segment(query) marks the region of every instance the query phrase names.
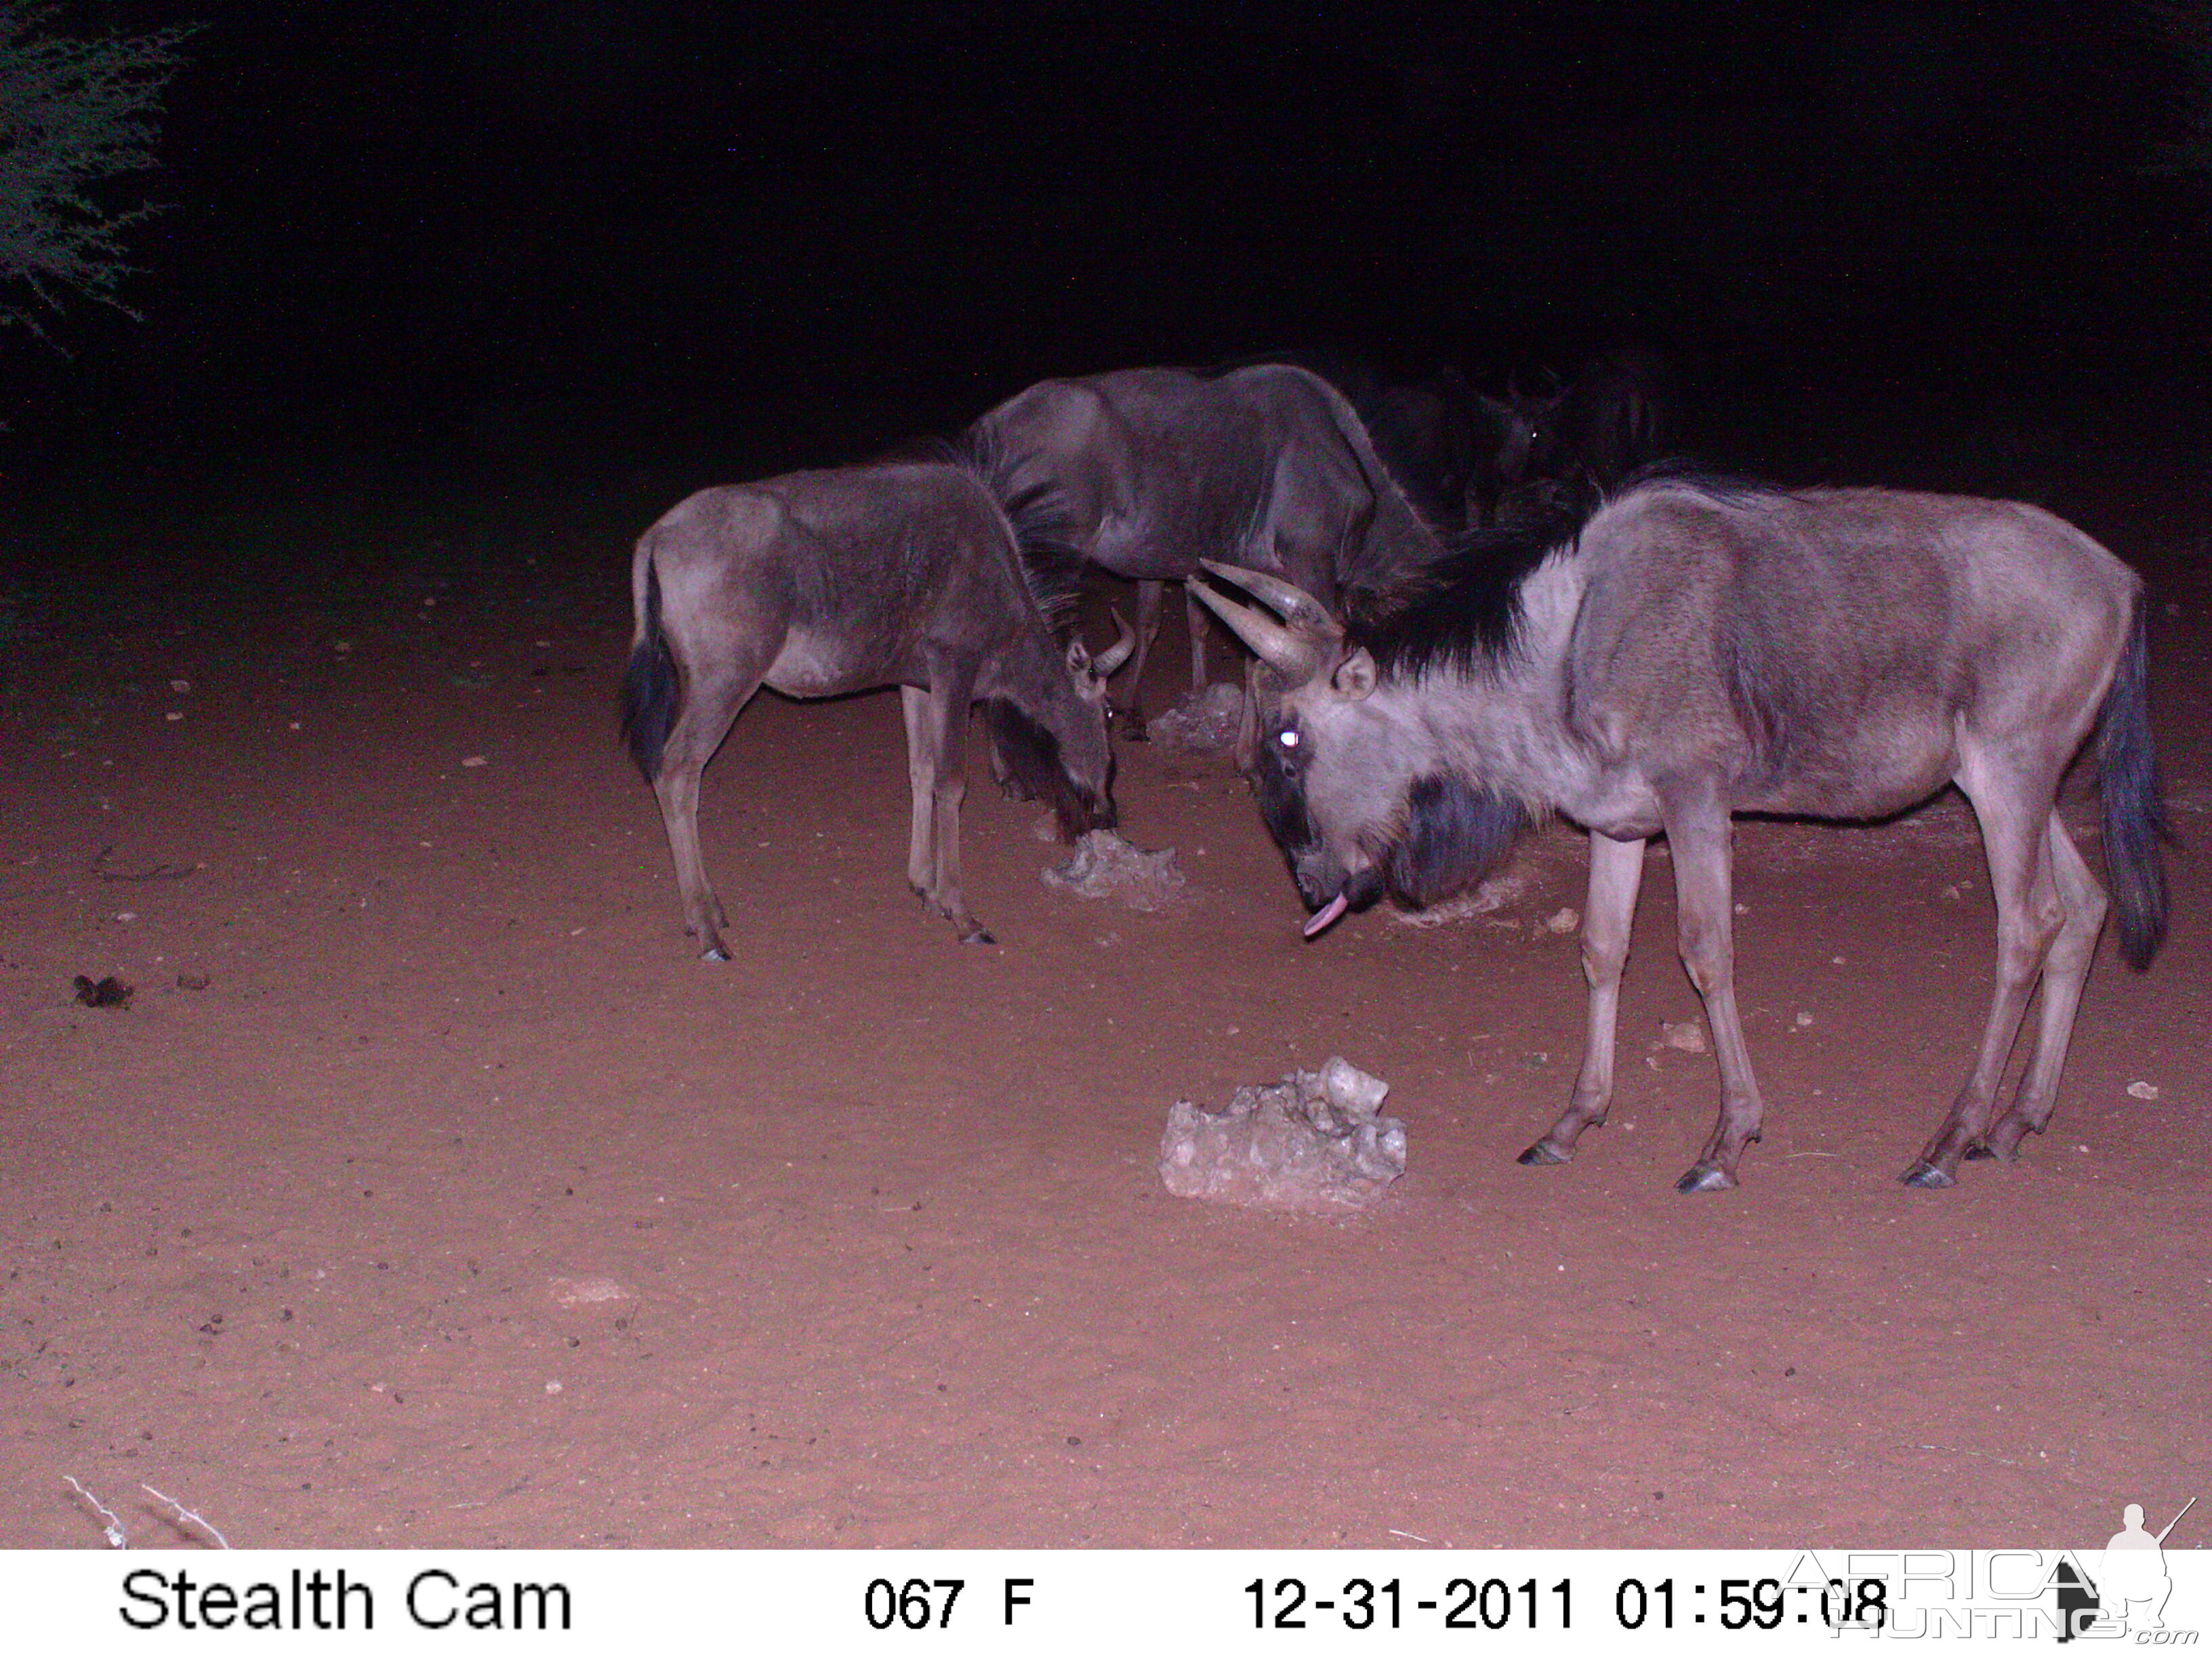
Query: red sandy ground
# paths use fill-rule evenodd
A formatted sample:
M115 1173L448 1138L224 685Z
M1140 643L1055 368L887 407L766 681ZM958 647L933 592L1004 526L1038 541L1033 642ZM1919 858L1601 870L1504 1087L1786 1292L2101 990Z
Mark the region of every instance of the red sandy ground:
M1525 895L1491 918L1419 930L1376 911L1306 945L1290 883L1226 764L1127 747L1120 795L1132 838L1177 848L1195 896L1181 914L1145 915L1048 890L1032 808L970 793L968 891L1000 945L964 948L903 886L906 786L895 698L754 707L708 777L707 843L740 959L703 965L682 935L658 815L613 741L611 691L628 642L621 538L572 536L585 580L549 595L398 574L340 601L112 608L84 592L52 607L0 711L0 1546L97 1546L75 1475L147 1542L176 1541L142 1480L254 1546L1700 1546L2096 1544L2130 1500L2162 1516L2212 1483L2206 1427L2212 882L2201 854L2174 856L2174 935L2147 977L2105 954L2090 984L2053 1133L1942 1194L1895 1184L1960 1079L1983 1013L1992 946L1986 878L1968 812L1954 797L1887 830L1746 824L1739 845L1741 984L1771 1112L1739 1192L1686 1200L1672 1191L1717 1108L1712 1059L1656 1043L1699 1008L1673 953L1671 886L1655 856L1623 1006L1624 1083L1613 1121L1564 1170L1513 1164L1560 1108L1580 1048L1576 944L1536 924L1580 899L1580 845L1556 830L1528 850ZM1337 1053L1391 1081L1413 1166L1382 1208L1341 1223L1244 1212L1168 1196L1153 1166L1166 1110ZM2122 503L2087 522L2154 574L2158 727L2178 828L2208 839L2207 593L2193 535ZM75 1005L75 973L134 983L127 1010ZM1155 705L1182 671L1171 627Z

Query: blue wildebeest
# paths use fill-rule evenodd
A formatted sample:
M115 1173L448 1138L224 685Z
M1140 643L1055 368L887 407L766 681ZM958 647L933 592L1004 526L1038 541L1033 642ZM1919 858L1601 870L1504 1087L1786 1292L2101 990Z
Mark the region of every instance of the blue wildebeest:
M1997 913L1996 983L1976 1064L1940 1127L1902 1179L1919 1188L1951 1186L1962 1156L2015 1157L2023 1136L2045 1127L2107 901L2054 806L2062 776L2094 726L2102 775L2105 850L2124 957L2145 968L2165 934L2164 820L2147 718L2143 611L2139 579L2095 541L2044 511L2020 504L1864 489L1795 490L1674 476L1633 485L1578 526L1477 537L1419 592L1346 627L1312 597L1266 573L1218 568L1274 613L1200 590L1263 660L1259 802L1310 908L1310 937L1389 890L1430 903L1480 878L1530 825L1557 813L1589 831L1590 866L1582 951L1589 988L1586 1051L1567 1110L1521 1161L1557 1164L1604 1115L1613 1089L1615 1012L1648 836L1664 833L1673 848L1681 956L1711 1017L1723 1089L1717 1127L1679 1187L1687 1193L1732 1186L1762 1111L1735 999L1730 814L1870 819L1898 813L1955 782L1979 818ZM2007 1112L1995 1111L2001 1075L2038 975L2044 990L2038 1039Z
M696 493L672 509L640 538L632 563L635 639L623 690L623 730L635 762L656 791L675 863L687 926L710 960L727 960L725 910L708 882L696 822L700 775L743 707L763 684L791 697L823 697L897 684L902 690L913 803L908 878L916 892L973 942L991 942L961 893L959 814L965 791L963 744L971 703L984 700L994 749L1032 794L1050 801L1067 838L1115 823L1104 684L1133 645L1125 623L1116 645L1093 661L1079 640L1060 649L1050 624L1075 597L1050 574L1079 568L1053 548L1056 514L1043 491L1004 489L1000 467L984 459L888 463L805 472Z
M1016 461L1009 474L1014 489L1050 486L1070 513L1073 543L1086 560L1140 585L1138 643L1124 731L1142 737L1141 683L1167 581L1188 581L1203 557L1218 557L1281 574L1334 603L1340 588L1395 566L1432 559L1440 549L1436 534L1378 457L1367 430L1346 398L1322 377L1302 368L1271 362L1211 375L1160 367L1039 382L989 411L976 422L972 435ZM1206 684L1202 617L1191 607L1192 689Z
M1572 383L1540 394L1523 393L1515 386L1504 401L1483 396L1480 401L1492 426L1492 444L1476 484L1478 506L1469 516L1480 524L1542 520L1553 505L1577 503L1613 489L1635 471L1667 458L1680 437L1679 401L1672 371L1665 358L1649 351L1621 351L1587 362Z
M1480 520L1474 514L1488 425L1479 396L1457 369L1446 366L1417 383L1385 385L1353 401L1392 474L1412 496L1424 516L1448 534Z

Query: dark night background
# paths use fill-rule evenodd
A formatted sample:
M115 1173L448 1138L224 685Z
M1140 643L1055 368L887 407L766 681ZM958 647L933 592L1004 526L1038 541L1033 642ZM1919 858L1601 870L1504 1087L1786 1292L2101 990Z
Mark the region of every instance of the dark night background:
M1701 453L1784 474L2027 489L2052 450L2154 445L2201 467L2212 191L2143 166L2184 122L2188 76L2144 12L2125 3L1618 5L1289 8L1164 3L944 3L775 15L689 0L533 6L471 0L392 9L179 3L71 11L77 29L205 21L168 99L164 170L124 188L173 205L137 234L137 324L86 306L60 321L69 357L9 337L1 468L19 485L106 465L178 477L276 459L575 476L608 469L664 469L670 487L862 455L915 431L948 429L1036 377L1143 362L1211 362L1291 349L1358 353L1393 376L1453 362L1490 387L1620 345L1663 348L1692 387Z

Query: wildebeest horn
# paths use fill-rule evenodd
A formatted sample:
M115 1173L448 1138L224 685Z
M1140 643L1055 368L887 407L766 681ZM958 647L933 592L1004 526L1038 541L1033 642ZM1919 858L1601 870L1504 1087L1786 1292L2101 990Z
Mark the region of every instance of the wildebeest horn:
M1117 636L1115 643L1092 660L1091 671L1099 679L1109 677L1125 663L1133 651L1137 641L1135 633L1116 609L1109 611L1116 626Z
M1325 606L1294 583L1272 573L1201 559L1200 563L1212 573L1255 595L1273 608L1294 631L1312 635L1324 641L1334 640L1342 630Z
M1286 627L1259 609L1228 599L1204 583L1194 583L1191 590L1264 661L1296 684L1311 678L1322 665L1323 641L1315 634ZM1206 561L1206 568L1227 580L1241 584L1264 574ZM1291 592L1307 598L1293 586Z

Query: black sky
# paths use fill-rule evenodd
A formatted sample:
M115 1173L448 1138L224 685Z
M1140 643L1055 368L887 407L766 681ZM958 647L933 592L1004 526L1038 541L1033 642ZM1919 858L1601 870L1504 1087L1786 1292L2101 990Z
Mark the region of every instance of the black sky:
M390 9L112 3L87 15L129 27L204 18L148 193L173 204L140 241L139 325L82 313L66 326L74 357L9 364L10 423L57 443L308 441L425 454L591 434L626 458L772 420L792 456L954 422L1033 377L1146 361L1217 361L1289 347L1360 351L1395 374L1449 360L1492 380L1620 344L1662 345L1711 383L1870 412L1890 395L1944 409L2202 392L2211 195L2140 167L2173 126L2181 81L2136 9L2118 3L1452 6L1442 8L956 3L776 15L678 0L539 6L470 1Z

